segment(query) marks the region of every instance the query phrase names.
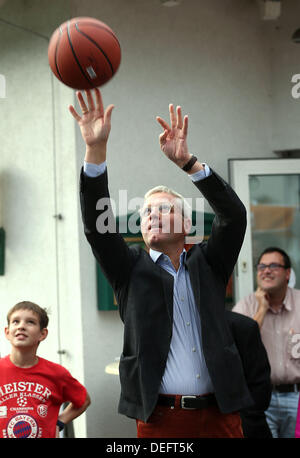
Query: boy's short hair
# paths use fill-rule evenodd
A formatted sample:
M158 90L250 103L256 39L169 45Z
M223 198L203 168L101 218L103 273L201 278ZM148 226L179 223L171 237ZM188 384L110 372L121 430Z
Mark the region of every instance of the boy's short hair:
M42 329L47 328L49 320L48 315L46 309L41 308L40 306L30 301L22 301L13 306L9 311L7 315L7 321L9 326L10 322L10 318L13 313L19 310L30 310L36 314L37 314L39 318L40 328Z

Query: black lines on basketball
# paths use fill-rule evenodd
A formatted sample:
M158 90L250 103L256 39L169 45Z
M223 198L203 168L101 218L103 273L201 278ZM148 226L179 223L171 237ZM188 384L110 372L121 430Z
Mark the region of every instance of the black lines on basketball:
M64 83L63 79L60 73L58 64L57 59L59 45L61 37L63 32L60 26L59 30L59 34L56 45L55 50L55 65L57 73L61 81Z
M73 47L71 38L70 33L70 22L68 22L67 29L68 38L71 49L74 57L81 72L84 77L88 82L91 86L92 87L90 80L86 74L79 61L76 55L75 51Z
M77 23L75 25L76 30L84 36L93 43L96 47L103 55L107 61L111 69L112 75L114 74L114 70L112 64L109 59L109 58L105 52L98 44L98 43L89 36L84 32L80 30Z

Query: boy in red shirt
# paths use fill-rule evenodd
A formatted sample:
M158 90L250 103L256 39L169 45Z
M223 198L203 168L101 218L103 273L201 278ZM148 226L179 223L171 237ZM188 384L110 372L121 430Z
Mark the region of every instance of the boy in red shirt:
M68 423L85 411L90 403L90 398L85 387L72 377L70 373L60 365L39 357L36 354L39 343L47 337L48 316L45 310L31 302L25 301L17 304L9 311L7 317L8 325L5 329L5 334L12 347L11 354L0 359L0 438L52 438L59 437L59 431L63 428L64 424ZM64 402L70 402L68 406L59 414L59 409Z

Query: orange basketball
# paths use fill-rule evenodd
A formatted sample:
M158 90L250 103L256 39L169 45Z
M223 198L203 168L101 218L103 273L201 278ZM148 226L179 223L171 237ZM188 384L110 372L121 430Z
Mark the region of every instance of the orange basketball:
M102 22L96 19L87 17L78 17L65 22L56 29L51 37L48 49L48 58L50 67L55 76L66 85L75 89L89 89L101 86L110 80L114 75L118 69L121 59L121 51L119 42L115 34L109 26Z

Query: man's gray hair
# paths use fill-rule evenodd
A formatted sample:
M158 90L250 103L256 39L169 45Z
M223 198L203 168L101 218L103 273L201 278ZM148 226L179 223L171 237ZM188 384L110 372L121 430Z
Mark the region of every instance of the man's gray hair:
M163 192L171 195L175 197L179 200L180 208L182 209L183 217L192 220L192 209L191 207L185 198L180 194L174 190L168 187L163 185L159 185L151 189L144 195L144 199L147 200L152 194Z

